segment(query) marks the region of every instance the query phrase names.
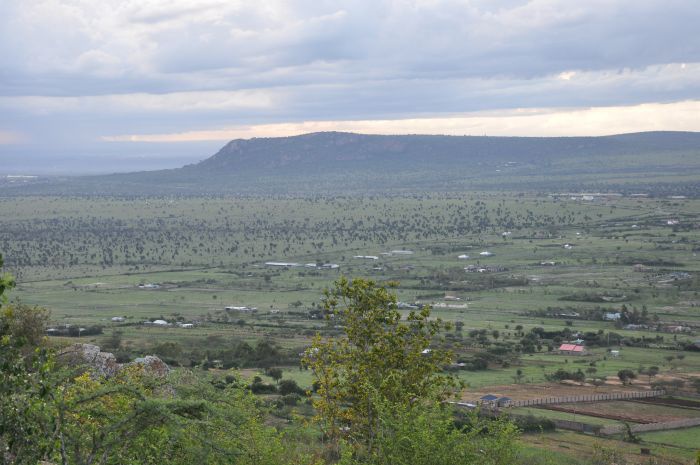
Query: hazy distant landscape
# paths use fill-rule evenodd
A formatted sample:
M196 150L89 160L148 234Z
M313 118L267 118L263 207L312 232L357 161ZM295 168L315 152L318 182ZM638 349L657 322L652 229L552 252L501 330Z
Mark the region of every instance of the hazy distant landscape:
M661 415L667 421L699 421L696 386L700 370L698 296L700 269L699 202L696 198L698 148L693 146L696 134L680 134L682 143L664 150L663 162L652 154L626 157L621 149L608 153L574 143L590 159L612 158L594 184L599 191L564 191L567 179L594 179L598 168L568 155L539 156L491 152L487 158L465 155L473 168L469 183L483 189L463 191L437 183L438 178L458 182L454 171L444 168L459 157L446 149L444 163L422 166L409 150L391 153L358 144L359 135L320 134L279 140L235 141L204 162L180 170L94 178L66 178L57 184L37 178L8 185L0 202L0 241L6 268L19 280L13 298L51 309L50 340L57 345L86 341L114 352L121 361L153 353L175 368L223 373L235 368L248 381L256 377L274 387L269 369L276 368L302 390L312 390L312 373L301 369L301 355L317 333L329 338L341 334L341 328L324 317L323 292L342 276L362 277L384 284L394 282L402 316L429 304L433 315L455 326L435 345L454 352L454 363L445 369L467 384L458 401L477 404L483 395L494 394L523 403L545 395L571 399L594 395L629 396L661 388L693 408L636 403L608 403L510 409L508 413L548 429L557 420L557 429L531 437L527 432L521 452L586 465L588 459L561 451L561 444L576 444L583 457L593 457L601 442L635 457L619 433L598 437L567 431L566 421L594 430L646 424ZM671 437L652 432L641 434L643 444L668 463L683 463L695 453L686 439L700 428L695 426ZM266 393L270 418L287 421L286 429L303 428L295 416L310 417L308 406L280 406ZM537 166L562 174L535 183L538 192L517 191L516 186L529 186ZM330 195L331 183L316 182L283 195L262 195L324 177L341 183ZM365 180L349 167L356 159L384 167L385 173L369 170ZM269 172L269 177L257 178L252 193L233 183L254 172ZM560 345L574 339L587 348L583 356L561 354ZM653 171L670 160L689 163L684 170ZM627 369L637 378L627 387L617 377ZM110 193L109 182L118 177L120 187L132 189ZM174 177L190 187L173 195ZM512 184L486 185L501 173ZM106 187L98 196L85 189L98 183ZM353 145L335 152L335 145L349 139ZM192 194L196 180L208 194ZM379 186L360 195L360 186ZM353 176L339 176L339 165ZM379 138L383 147L395 140Z
M0 465L700 465L700 33L700 7L691 1L441 0L258 0L8 0L0 8Z

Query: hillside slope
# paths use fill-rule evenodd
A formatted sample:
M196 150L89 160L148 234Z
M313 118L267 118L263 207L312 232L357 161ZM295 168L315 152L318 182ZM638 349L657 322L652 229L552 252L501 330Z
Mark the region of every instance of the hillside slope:
M200 162L177 169L99 176L45 180L21 186L0 188L0 193L46 194L50 193L151 195L194 194L276 195L333 194L473 190L562 191L596 190L601 191L644 192L661 195L697 195L700 188L700 133L676 132L652 132L599 137L504 137L408 135L390 136L332 132L324 132L289 137L242 139L230 141L214 155Z
M263 170L303 170L320 165L329 170L340 168L365 168L371 165L398 163L410 166L430 166L436 163L448 165L463 165L468 163L491 164L506 162L540 164L581 157L610 157L671 151L700 150L700 134L671 132L642 133L600 137L503 137L412 135L390 136L332 132L323 132L290 137L242 139L230 141L215 155L186 169L213 171Z

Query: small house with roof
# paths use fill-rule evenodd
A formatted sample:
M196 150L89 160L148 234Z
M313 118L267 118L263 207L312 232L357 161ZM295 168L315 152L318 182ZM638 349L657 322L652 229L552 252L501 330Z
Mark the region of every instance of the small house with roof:
M512 405L512 399L509 397L504 397L506 396L498 398L496 402L498 407L508 407Z
M577 344L567 343L563 343L565 344L561 344L558 350L560 354L573 355L581 355L585 354L585 347L581 345Z
M481 397L480 400L482 404L494 404L497 399L498 401L498 396L492 394L488 394Z

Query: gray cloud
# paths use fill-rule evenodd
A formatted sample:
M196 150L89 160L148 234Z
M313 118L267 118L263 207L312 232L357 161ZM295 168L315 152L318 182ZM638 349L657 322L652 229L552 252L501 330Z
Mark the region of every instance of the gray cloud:
M0 132L23 135L12 139L40 150L59 145L106 154L113 149L101 140L104 135L177 132L209 129L231 125L322 120L404 118L512 108L609 106L697 99L700 94L700 9L691 0L588 0L580 3L567 0L346 0L269 0L256 2L224 0L105 0L93 3L74 0L10 0L0 5ZM0 154L17 149L16 143L0 143Z

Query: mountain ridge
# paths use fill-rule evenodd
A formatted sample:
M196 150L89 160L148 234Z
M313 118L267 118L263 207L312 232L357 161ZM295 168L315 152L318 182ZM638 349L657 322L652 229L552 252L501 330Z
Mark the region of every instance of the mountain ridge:
M646 146L645 150L679 150L700 148L700 133L662 131L634 133L605 136L529 137L511 136L400 135L378 135L331 131L310 133L294 136L244 139L235 139L227 143L214 155L196 164L188 165L182 169L225 169L229 167L274 169L301 163L396 160L407 157L414 163L456 162L468 160L473 161L480 157L512 158L515 162L526 152L527 161L536 161L533 156L542 160L558 156L627 153L639 149L638 145L642 140Z
M602 136L532 137L418 135L376 135L341 132L318 132L292 136L230 140L211 156L199 162L174 169L67 178L26 184L15 188L0 185L0 194L17 194L158 195L233 194L238 195L287 195L365 193L408 193L418 191L496 190L551 192L581 190L651 191L680 195L700 195L700 132L656 131Z

